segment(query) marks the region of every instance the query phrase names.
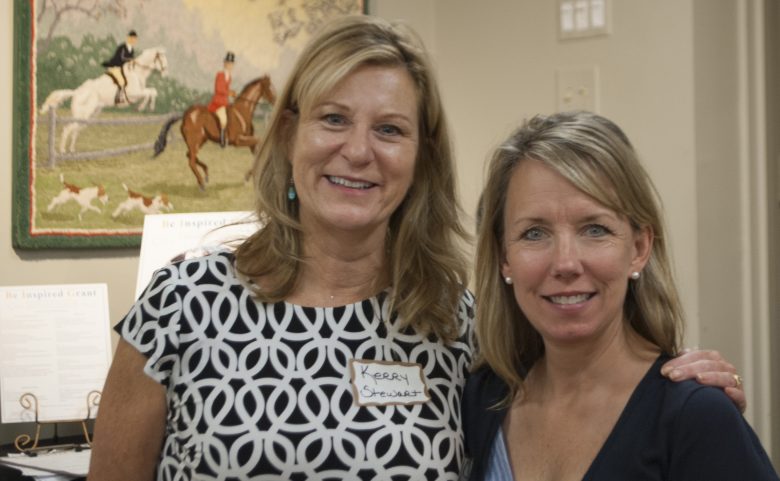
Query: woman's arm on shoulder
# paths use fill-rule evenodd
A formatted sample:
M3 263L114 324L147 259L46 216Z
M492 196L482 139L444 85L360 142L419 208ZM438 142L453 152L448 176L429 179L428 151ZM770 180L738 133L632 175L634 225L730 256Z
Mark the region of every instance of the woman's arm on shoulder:
M144 373L143 368L148 359L125 340L120 340L102 394L95 429L88 481L123 481L154 480L155 468L159 459L164 435L167 409L166 404L165 388Z
M729 399L718 390L701 387L691 393L676 416L671 443L670 479L688 480L701 479L712 481L743 479L754 481L780 481L767 455L755 433Z
M694 379L701 384L721 388L743 414L748 404L741 384L741 379L737 374L736 368L717 351L711 350L684 349L679 356L669 361L662 366L661 373L673 381L677 382L689 379Z

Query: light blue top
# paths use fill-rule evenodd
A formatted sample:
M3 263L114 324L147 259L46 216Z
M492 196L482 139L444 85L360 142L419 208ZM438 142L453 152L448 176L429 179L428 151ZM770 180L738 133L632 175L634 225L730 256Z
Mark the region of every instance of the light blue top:
M485 472L485 481L512 481L514 480L508 456L502 428L499 427L496 437L491 449Z

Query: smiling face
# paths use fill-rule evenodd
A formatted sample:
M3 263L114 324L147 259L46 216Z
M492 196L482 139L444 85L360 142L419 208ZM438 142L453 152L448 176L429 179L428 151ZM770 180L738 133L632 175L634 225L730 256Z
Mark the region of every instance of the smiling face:
M515 299L526 317L547 343L569 343L592 339L606 332L619 329L623 322L623 306L631 273L641 271L648 259L652 244L650 229L633 229L626 218L605 207L580 190L558 173L536 160L523 160L514 170L509 182L504 217L504 239L505 258L501 268L503 276L512 278Z
M386 230L390 217L402 202L412 183L418 147L419 128L417 91L409 73L401 67L363 66L348 75L306 112L300 112L290 152L294 181L299 203L299 219L309 234L337 230L369 234Z

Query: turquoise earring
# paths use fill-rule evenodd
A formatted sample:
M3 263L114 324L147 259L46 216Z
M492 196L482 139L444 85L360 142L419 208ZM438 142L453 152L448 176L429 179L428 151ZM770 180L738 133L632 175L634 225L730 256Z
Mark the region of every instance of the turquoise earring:
M292 180L291 178L287 193L287 197L289 201L293 201L297 198L297 193L294 185Z

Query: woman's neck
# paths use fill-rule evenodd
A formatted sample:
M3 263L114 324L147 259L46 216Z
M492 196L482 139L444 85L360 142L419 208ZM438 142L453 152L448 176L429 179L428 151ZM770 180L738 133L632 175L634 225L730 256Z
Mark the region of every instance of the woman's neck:
M632 388L644 374L660 352L658 348L637 334L625 321L611 331L606 333L593 342L584 342L577 345L558 345L545 343L545 355L537 361L529 373L528 380L534 388L535 395L558 400L573 399L596 388L602 388L622 390L628 386Z
M303 260L299 277L292 295L287 298L289 302L302 305L328 307L349 304L369 297L376 294L388 286L390 277L388 270L384 234L365 237L354 235L304 235L303 252Z

